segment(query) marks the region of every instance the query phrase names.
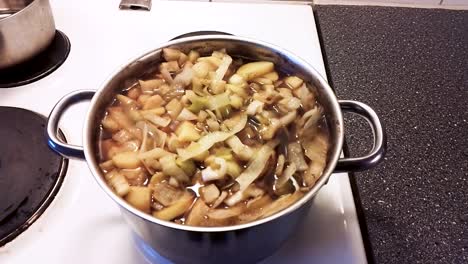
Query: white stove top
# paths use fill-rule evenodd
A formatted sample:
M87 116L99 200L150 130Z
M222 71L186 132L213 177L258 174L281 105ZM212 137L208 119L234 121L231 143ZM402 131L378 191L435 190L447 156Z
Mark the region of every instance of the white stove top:
M132 58L174 37L187 32L203 30L216 30L259 39L281 46L301 56L325 76L325 70L311 6L304 5L261 4L153 1L152 11L119 11L118 1L102 0L61 1L51 0L57 28L66 33L71 40L71 51L69 57L59 69L43 79L32 84L10 89L0 89L0 106L13 106L29 109L47 116L53 106L63 95L78 89L98 89L111 72ZM85 162L71 160L65 180L56 198L42 216L27 230L11 242L0 248L0 263L43 263L54 264L68 263L72 264L93 263L149 263L136 248L129 229L121 218L118 206L100 189L91 175ZM317 196L306 220L298 233L280 250L262 263L365 263L366 259L352 195L347 174L334 174ZM64 116L61 126L70 143L81 144L82 122L88 105L82 104L70 109ZM157 263L170 263L160 258L155 258Z

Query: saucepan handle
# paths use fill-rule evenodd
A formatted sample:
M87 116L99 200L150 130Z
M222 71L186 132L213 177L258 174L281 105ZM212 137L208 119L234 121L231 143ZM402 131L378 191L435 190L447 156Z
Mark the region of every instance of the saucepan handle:
M372 150L365 156L353 158L354 157L339 159L335 168L335 172L349 172L366 170L376 166L381 161L382 161L385 155L387 146L387 141L386 132L379 118L373 109L367 105L361 102L349 100L339 100L340 106L343 112L349 112L357 114L367 120L372 129L374 140Z
M59 154L67 158L84 159L84 152L83 147L66 143L61 140L57 137L58 129L58 125L61 117L67 108L68 108L72 105L85 100L90 100L94 95L96 91L92 90L79 90L68 94L61 98L57 104L55 105L50 114L47 123L47 130L48 144L50 148Z

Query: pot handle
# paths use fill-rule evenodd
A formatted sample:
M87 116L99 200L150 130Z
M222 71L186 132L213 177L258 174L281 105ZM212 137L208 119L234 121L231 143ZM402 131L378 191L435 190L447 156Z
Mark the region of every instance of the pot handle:
M374 140L372 150L365 156L354 158L343 158L339 159L335 168L334 172L349 172L366 170L376 166L381 161L385 155L387 146L387 138L385 129L379 118L373 109L367 105L361 102L349 100L339 100L340 108L345 112L351 112L357 114L366 119L371 126Z
M65 143L57 137L58 130L59 132L58 126L60 119L66 109L72 105L84 100L90 100L94 95L96 91L92 90L79 90L70 93L61 98L52 110L48 118L47 125L47 130L48 144L51 149L61 155L67 158L85 159L83 147Z

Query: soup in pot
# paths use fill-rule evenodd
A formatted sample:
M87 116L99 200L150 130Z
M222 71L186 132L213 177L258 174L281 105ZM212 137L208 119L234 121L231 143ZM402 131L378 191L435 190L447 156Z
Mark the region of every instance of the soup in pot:
M98 140L100 167L108 184L114 192L136 208L159 219L192 226L222 226L242 224L269 216L288 207L310 190L321 175L326 165L329 137L327 125L322 108L316 98L315 90L297 76L282 74L271 61L246 61L241 58L232 57L223 50L204 56L193 50L187 54L175 49L166 48L162 50L165 62L160 63L156 71L145 73L140 80L129 87L124 87L107 108L101 123Z

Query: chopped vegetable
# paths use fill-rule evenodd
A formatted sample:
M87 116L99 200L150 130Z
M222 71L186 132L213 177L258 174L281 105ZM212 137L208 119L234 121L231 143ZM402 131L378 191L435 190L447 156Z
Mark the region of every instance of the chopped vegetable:
M303 194L302 192L294 192L293 194L289 194L281 196L281 197L276 200L275 200L270 204L264 208L263 214L262 217L267 217L273 214L283 210L287 208L301 198L302 198Z
M241 174L242 170L242 169L238 163L234 161L227 161L226 163L227 169L226 173L230 176L234 178L236 178Z
M169 206L173 204L177 201L184 195L184 191L181 190L177 188L172 187L172 186L165 182L161 182L161 183L154 184L152 187L153 193L153 197L160 203L165 206Z
M125 197L125 200L131 204L131 205L140 210L144 212L149 213L150 212L151 194L151 189L147 187L133 186L131 187L130 187L129 191Z
M264 78L266 78L272 81L273 82L277 81L279 78L278 73L274 71L269 73L268 73L262 76Z
M226 160L219 158L215 157L213 162L213 166L209 166L206 168L202 170L202 178L204 182L206 182L214 180L219 180L224 178L227 172L227 167Z
M158 211L153 212L153 216L159 219L169 221L179 216L184 214L186 210L188 210L192 204L194 199L193 195L189 193L186 193L176 202L170 206Z
M187 225L196 226L206 226L207 224L207 220L206 215L210 209L204 202L202 199L197 199L192 208L190 212L186 218L186 223Z
M211 65L211 66L215 68L219 67L221 63L221 59L213 56L210 56L206 57L201 57L197 59L197 62L206 62Z
M109 131L114 132L118 131L120 129L120 125L111 117L108 115L106 115L102 121L101 124L102 122L103 127Z
M178 137L178 140L183 141L195 141L199 139L200 138L200 134L196 128L194 124L188 121L183 121L178 127L175 132Z
M201 198L207 203L212 203L216 201L220 195L220 191L219 190L216 186L215 184L209 184L211 185L204 186L199 189Z
M276 189L282 188L284 184L291 179L291 178L296 171L297 169L296 165L294 163L290 163L283 172L282 174L277 180L274 186L275 190Z
M180 113L182 111L183 105L180 101L174 98L165 106L168 114L174 120Z
M207 103L208 109L213 110L219 109L226 106L230 105L230 99L228 93L224 93L222 94L217 95L210 97L212 98L208 98L208 105Z
M311 133L315 134L317 126L318 123L321 117L322 113L321 109L317 107L314 107L314 108L305 113L299 122L299 124L303 124L302 127L301 131L299 131L300 136L301 135L305 132L306 133Z
M205 151L210 149L212 146L218 142L221 142L234 135L240 131L244 128L247 121L246 115L241 115L239 122L231 131L227 132L216 132L210 133L205 136L203 136L200 140L196 142L192 142L186 149L177 149L178 154L182 160L186 160L201 154Z
M180 185L178 181L174 177L170 177L168 183L170 185L174 187L179 187Z
M141 95L141 90L137 87L135 87L131 89L128 92L128 97L134 100L137 100L140 95ZM136 83L135 86L137 86Z
M113 107L108 109L108 113L109 113L111 119L115 121L119 126L128 130L132 128L133 126L133 121L124 113L122 108L120 107Z
M113 135L112 138L113 139L118 142L120 143L124 143L132 139L133 137L133 135L126 130L122 129Z
M196 63L195 63L192 68L196 77L203 78L205 78L208 74L208 72L215 69L215 67L211 64L207 62L203 61L201 61Z
M188 60L193 63L197 62L196 61L200 56L200 55L197 51L193 50L191 50L188 55Z
M189 159L189 160L182 161L179 159L177 159L176 162L177 166L179 166L187 175L191 175L195 174L196 170L197 169L195 164L193 160Z
M236 206L235 206L225 209L213 209L208 212L207 216L212 219L218 220L221 219L225 219L233 217L240 215L243 211L244 210L244 206L240 205Z
M114 189L117 195L121 196L125 196L129 191L130 190L130 186L127 180L123 175L113 171L112 173L108 173L105 178L108 178L109 185Z
M242 160L250 160L255 152L248 146L243 144L237 136L232 136L225 141L228 145L237 156Z
M161 158L160 161L162 168L162 172L166 175L174 177L181 182L188 182L189 180L188 176L185 173L181 168L177 166L174 155L168 155Z
M163 56L166 61L173 61L178 60L182 53L182 52L178 51L180 50L169 48L164 48L163 51Z
M112 160L115 166L122 169L134 169L139 167L141 163L139 158L137 152L121 152L116 154L116 155L112 157Z
M163 106L165 103L163 99L160 95L156 95L149 97L146 101L143 107L144 110L151 109Z
M132 99L126 96L119 94L115 96L117 97L116 98L124 105L135 105L136 103L137 102Z
M288 152L288 157L289 163L294 164L298 171L305 171L308 167L308 166L305 160L302 149L301 144L297 142L294 142L289 144L287 148Z
M219 81L223 80L224 77L229 67L232 62L232 58L229 55L225 54L224 55L220 64L217 70L216 69L216 74L214 80Z
M221 192L221 193L214 203L212 204L212 208L216 208L217 207L227 198L228 194L228 192L224 191Z
M263 195L264 191L253 184L251 184L243 191L239 191L235 193L224 201L228 206L232 206L240 202L252 197L258 197Z
M260 101L256 100L253 100L248 106L246 110L247 115L252 116L263 111L264 103Z
M295 111L294 111L287 113L287 114L280 118L280 122L283 127L285 127L287 126L295 120L297 116L297 112Z
M275 171L275 175L281 175L283 171L285 162L285 159L283 154L282 154L278 156L277 163Z
M237 71L236 74L242 76L244 80L250 80L261 76L271 72L274 70L274 65L272 62L260 61L258 62L253 62L242 65Z
M180 70L180 69L179 65L177 61L167 61L169 62L165 62L161 63L160 68L161 74L164 71L172 72L176 72Z
M165 174L161 172L158 172L151 176L150 181L148 185L148 187L152 188L155 185L163 181L167 178ZM153 194L154 196L154 193Z
M108 160L108 161L103 162L99 164L99 167L104 171L109 171L113 169L114 169L114 165L112 160Z
M289 76L285 78L285 82L290 88L294 89L298 88L303 84L303 80L296 76Z
M144 113L143 116L145 119L149 121L155 125L160 127L164 127L168 126L171 121L171 119L166 117L161 117L155 114L151 113Z
M305 137L302 144L305 151L305 155L312 161L308 169L304 175L304 183L308 186L312 186L316 179L318 179L322 173L325 167L326 163L326 157L328 149L327 138L322 134L318 134L312 138Z
M313 108L314 107L316 103L315 100L315 96L306 85L305 82L303 85L293 91L293 94L298 98L301 100L302 106L306 111Z
M197 115L196 115L186 108L183 108L179 115L178 114L177 120L180 121L187 121L196 120L198 119Z
M261 147L259 151L256 153L255 157L243 173L236 178L236 182L239 183L240 189L239 187L239 192L243 192L254 180L260 176L264 169L267 164L267 162L273 152L274 146L275 148L279 141L272 141L267 144Z
M137 157L140 159L159 159L164 156L169 155L170 153L161 148L153 148L153 149L148 151L137 154Z
M139 84L144 94L145 93L151 93L155 90L159 88L163 83L164 85L164 80L158 79L151 79L153 80L142 81L144 80L139 80Z
M261 77L257 77L257 78L252 79L252 83L253 82L263 85L271 85L273 83L270 79Z
M240 95L234 94L233 95L229 95L231 96L229 97L231 106L237 109L240 109L243 105L243 101L242 97L238 96Z
M182 72L177 75L174 79L174 84L179 84L185 87L189 85L190 85L193 75L192 65L190 64L186 64Z

